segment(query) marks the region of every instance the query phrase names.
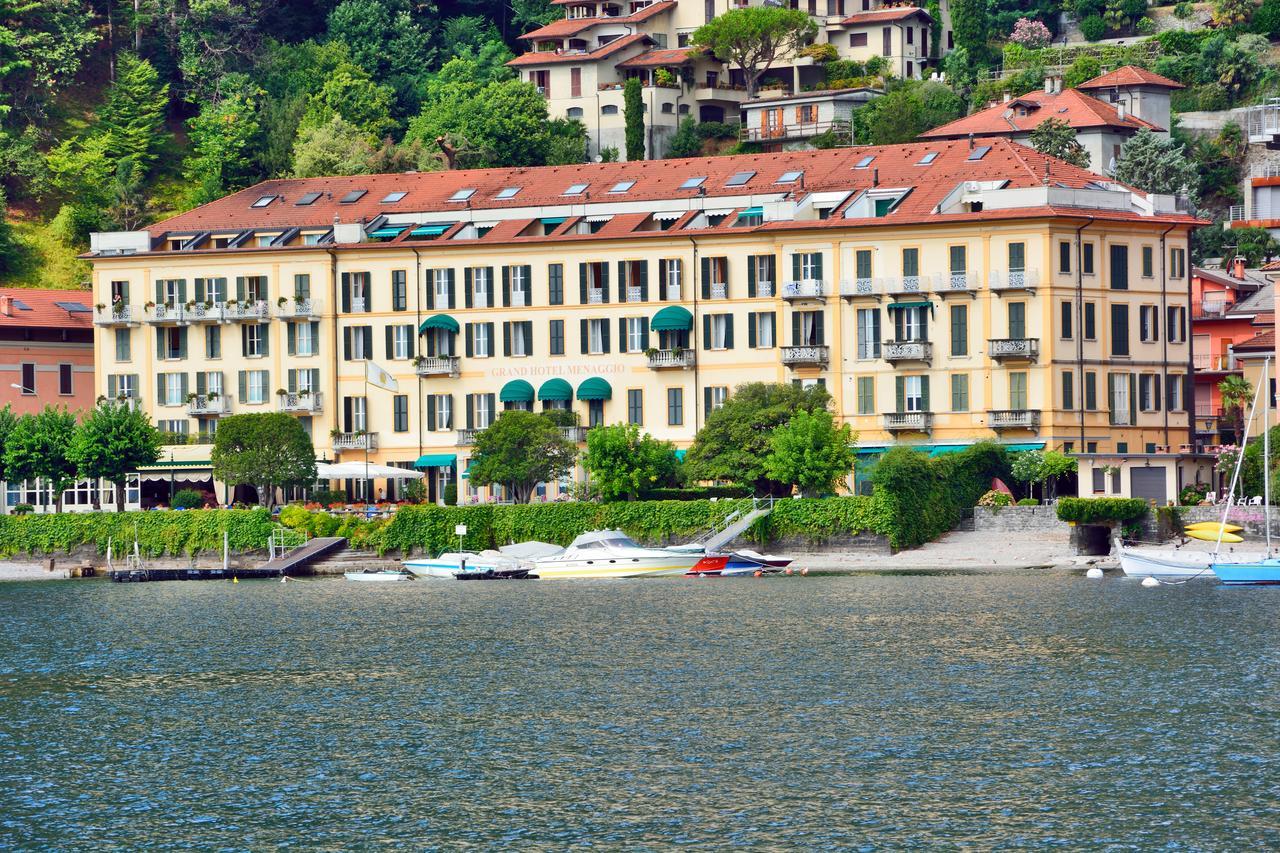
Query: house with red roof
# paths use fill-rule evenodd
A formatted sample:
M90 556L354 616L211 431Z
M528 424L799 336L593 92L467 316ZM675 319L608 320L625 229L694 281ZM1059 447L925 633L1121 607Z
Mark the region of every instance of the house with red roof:
M998 103L922 134L921 139L957 139L971 136L1002 136L1026 143L1035 127L1050 119L1064 121L1075 131L1077 140L1090 156L1089 168L1106 175L1114 166L1124 143L1141 129L1167 136L1170 124L1170 92L1183 86L1148 70L1126 66L1090 80L1075 88L1062 89L1060 78L1047 79L1043 89Z
M36 413L47 405L64 406L73 411L86 411L94 406L93 313L90 293L78 291L0 288L0 406L10 406L16 414Z

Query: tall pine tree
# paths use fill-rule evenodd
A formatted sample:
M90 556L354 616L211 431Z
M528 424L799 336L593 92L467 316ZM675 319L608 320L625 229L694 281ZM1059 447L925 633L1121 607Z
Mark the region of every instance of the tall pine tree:
M627 79L624 87L625 152L627 161L645 160L645 131L641 81L637 76Z
M122 53L118 61L117 78L108 93L107 100L100 112L101 126L107 137L107 154L114 159L132 158L145 171L149 170L169 136L164 125L169 86L161 82L158 74L150 62L130 53Z

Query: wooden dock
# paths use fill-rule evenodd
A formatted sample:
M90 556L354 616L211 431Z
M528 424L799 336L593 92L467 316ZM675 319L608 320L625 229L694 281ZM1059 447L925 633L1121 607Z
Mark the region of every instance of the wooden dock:
M113 582L183 581L192 580L272 579L287 575L297 575L310 574L309 565L346 547L347 541L344 537L320 537L309 541L259 566L251 568L208 568L186 567L163 568L131 567L112 570L108 574Z

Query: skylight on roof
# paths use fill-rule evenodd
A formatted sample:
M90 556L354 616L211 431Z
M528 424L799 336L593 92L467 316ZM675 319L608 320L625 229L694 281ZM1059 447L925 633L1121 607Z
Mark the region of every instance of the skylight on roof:
M784 173L774 182L780 184L793 183L800 180L803 176L804 172L801 170L791 170Z
M622 181L615 184L609 191L611 193L624 193L630 190L634 186L636 182L632 180Z
M694 189L702 186L706 179L706 176L697 176L686 179L680 186L679 189Z
M496 196L496 199L503 200L512 198L518 194L523 187L516 186L514 187L503 187Z
M15 298L11 300L11 304L16 308L22 310L29 311L33 310L30 306L23 301Z
M869 167L874 160L874 154L865 156L856 163L854 167L856 169L864 169Z
M448 201L453 202L464 202L470 199L476 191L474 188L464 188L456 191L453 195L449 197Z
M252 208L264 208L272 203L276 197L275 195L267 195L259 197L251 205Z
M756 171L745 171L738 172L733 175L727 180L725 185L733 187L745 185L755 176Z
M382 198L380 203L385 204L395 203L401 201L407 195L407 191L394 191Z
M977 161L983 159L991 149L991 146L979 146L972 150L966 159L969 161Z
M570 186L564 191L563 195L576 195L584 193L590 184L584 183L575 183Z
M918 166L925 166L931 164L938 156L939 152L931 151L925 154L917 163Z
M90 309L82 303L78 302L70 302L58 301L53 304L70 313L91 313Z
M321 197L322 193L318 192L309 192L302 195L295 204L298 206L307 206L312 204Z
M340 199L340 204L352 204L361 199L368 191L360 188L349 192Z

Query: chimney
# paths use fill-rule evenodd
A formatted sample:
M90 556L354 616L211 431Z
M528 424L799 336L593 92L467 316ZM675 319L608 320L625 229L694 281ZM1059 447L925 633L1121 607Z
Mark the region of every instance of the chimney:
M1126 117L1126 105L1122 102L1117 102L1116 105L1117 114L1120 120L1124 120Z
M1003 95L1003 103L1007 103L1012 100L1012 94L1006 91Z
M12 309L12 297L5 295L0 297L0 315L7 316L13 316Z
M1044 81L1044 92L1047 94L1052 94L1054 91L1054 77L1047 76Z
M873 169L873 173L872 186L877 187L879 182L878 179L878 167Z
M1231 275L1235 278L1243 280L1245 277L1245 258L1242 256L1237 256L1233 258L1231 265ZM7 304L8 297L0 297L0 305L4 306L4 313L8 315Z
M968 148L971 152L974 148L974 135L972 132L968 134Z

